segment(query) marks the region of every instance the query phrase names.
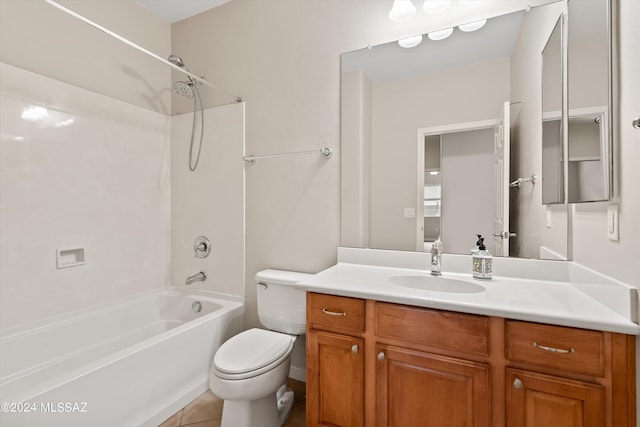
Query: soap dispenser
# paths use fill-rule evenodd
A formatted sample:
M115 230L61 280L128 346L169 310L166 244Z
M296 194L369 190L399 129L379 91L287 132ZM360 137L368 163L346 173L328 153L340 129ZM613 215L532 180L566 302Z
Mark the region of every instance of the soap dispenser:
M479 250L479 246L481 242L481 238L482 238L481 234L476 234L478 240L477 240L475 244L471 249L471 251L470 251L472 255L476 254Z
M491 279L492 275L492 256L486 248L484 244L484 238L479 237L478 243L478 251L472 255L472 263L473 277L480 279Z

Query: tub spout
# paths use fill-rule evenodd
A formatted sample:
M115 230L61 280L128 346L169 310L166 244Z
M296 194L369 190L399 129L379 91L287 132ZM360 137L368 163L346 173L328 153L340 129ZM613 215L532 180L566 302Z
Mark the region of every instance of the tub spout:
M189 285L195 282L201 281L205 281L207 276L205 272L200 272L198 273L188 277L187 278L185 282L186 285Z

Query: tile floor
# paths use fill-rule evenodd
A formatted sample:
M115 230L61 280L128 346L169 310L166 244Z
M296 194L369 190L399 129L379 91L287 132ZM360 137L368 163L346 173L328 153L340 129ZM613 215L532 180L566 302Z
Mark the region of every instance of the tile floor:
M220 427L222 413L223 401L215 396L211 391L207 391L192 402L162 423L159 427L180 427L184 426L195 427ZM297 380L289 379L289 386L294 392L295 398L294 405L290 414L283 427L305 427L305 383Z

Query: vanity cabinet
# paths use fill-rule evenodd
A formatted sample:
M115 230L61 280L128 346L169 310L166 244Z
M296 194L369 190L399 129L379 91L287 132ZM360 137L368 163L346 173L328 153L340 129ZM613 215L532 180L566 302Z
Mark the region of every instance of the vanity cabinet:
M507 362L506 379L507 427L532 427L542 425L560 425L570 427L592 427L603 426L620 427L635 426L635 345L633 337L619 334L511 320L505 320L505 357Z
M421 425L454 427L475 426L490 427L489 365L424 352L414 351L406 348L380 345L376 349L377 353L376 374L376 426L416 426Z
M507 395L507 425L522 427L550 426L577 427L597 427L607 425L605 404L606 400L605 388L601 385L572 380L565 378L512 369L507 369L507 384L509 384Z
M489 322L487 317L378 302L371 304L374 314L374 330L376 345L375 404L377 409L375 418L377 426L397 426L426 425L454 427L459 426L490 427L490 369L487 363L474 361L469 358L481 359L488 355Z
M353 298L339 297L308 292L307 297L307 426L403 426L530 427L549 426L580 427L635 427L635 340L633 336L432 309Z
M307 426L355 427L364 426L364 376L365 370L363 333L365 329L363 300L308 293L307 303Z

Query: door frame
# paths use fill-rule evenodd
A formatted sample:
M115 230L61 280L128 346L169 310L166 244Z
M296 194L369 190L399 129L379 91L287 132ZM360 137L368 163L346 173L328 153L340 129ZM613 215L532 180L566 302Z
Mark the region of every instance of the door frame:
M484 129L493 128L499 123L499 119L489 119L480 121L466 122L436 126L425 127L417 129L417 156L416 217L416 228L415 232L416 238L416 251L425 252L424 243L424 166L425 154L424 145L425 137L431 135L439 135L443 134Z

